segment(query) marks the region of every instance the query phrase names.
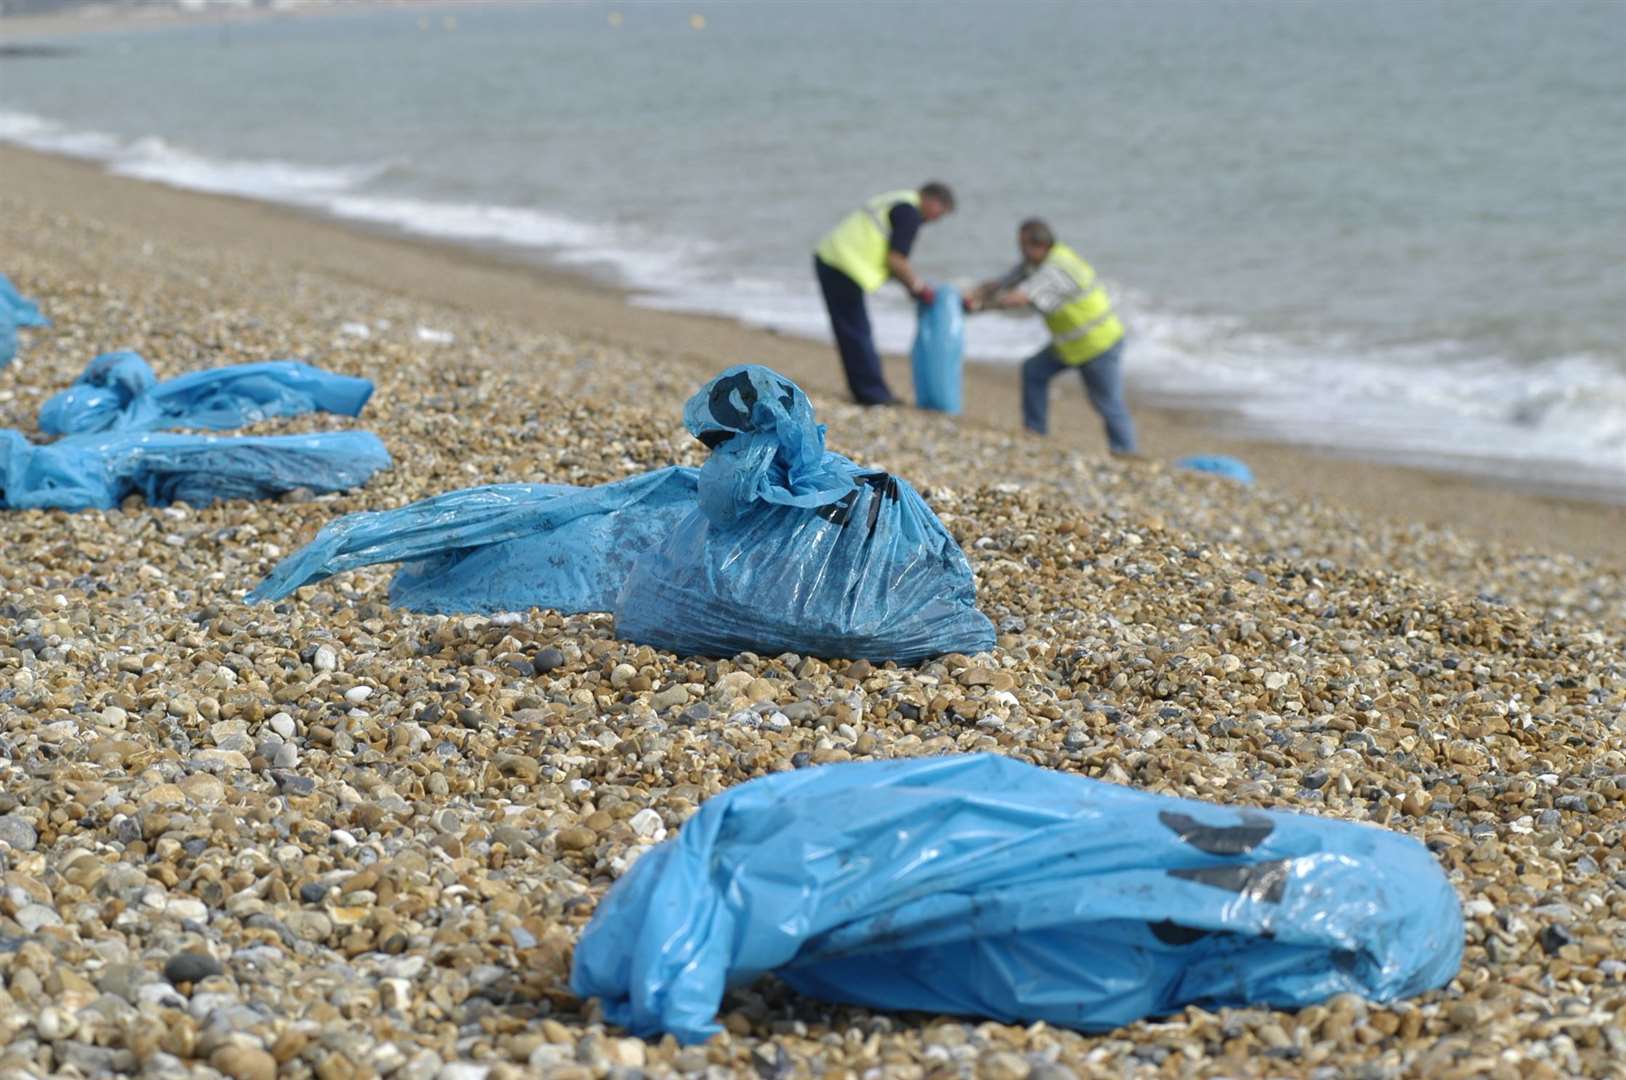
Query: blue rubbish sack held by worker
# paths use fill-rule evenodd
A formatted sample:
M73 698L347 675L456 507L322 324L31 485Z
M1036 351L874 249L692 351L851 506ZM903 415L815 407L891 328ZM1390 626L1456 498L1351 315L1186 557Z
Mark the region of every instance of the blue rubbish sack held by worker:
M882 471L864 468L824 448L825 426L815 423L811 404L795 383L763 366L733 366L702 388L685 406L685 427L712 451L698 478L698 506L658 549L636 563L615 606L617 632L622 638L686 654L729 656L745 650L770 655L783 652L911 663L949 652L971 653L991 649L996 641L991 622L976 609L972 570L952 536L907 481Z
M311 543L282 562L248 597L251 602L281 599L305 584L366 565L404 562L391 587L391 602L411 610L451 613L549 608L566 612L613 611L618 637L686 654L729 656L745 651L913 662L950 652L974 653L994 647L993 625L976 608L972 570L953 538L907 482L828 452L806 396L789 380L761 366L733 367L705 385L687 404L684 424L711 452L701 470L673 466L595 487L506 484L451 492L393 510L349 515L326 525Z
M958 415L962 408L964 335L964 311L960 292L951 285L936 286L933 303L917 302L917 329L911 353L916 403L919 408Z
M112 431L136 431L190 428L226 431L271 418L295 416L317 411L357 417L374 391L371 380L325 371L299 361L286 360L241 364L192 372L160 382L146 361L136 352L122 351L96 356L69 388L46 400L39 413L40 429L48 434L68 435Z
M721 1030L715 1018L727 990L747 986L769 971L798 992L824 1001L1101 1031L1187 1007L1301 1007L1347 992L1381 1004L1445 986L1458 974L1465 942L1460 900L1436 860L1418 840L1382 828L1295 813L1229 807L1159 795L985 754L834 764L766 775L709 798L673 838L644 853L603 898L574 951L571 988L579 997L600 999L606 1018L645 1039L669 1033L684 1043L700 1043Z

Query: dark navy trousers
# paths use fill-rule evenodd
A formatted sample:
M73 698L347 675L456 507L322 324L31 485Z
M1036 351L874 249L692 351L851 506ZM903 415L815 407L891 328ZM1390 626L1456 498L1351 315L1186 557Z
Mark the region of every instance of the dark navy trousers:
M854 400L863 405L887 404L896 400L886 383L874 342L862 288L844 273L828 265L815 256L814 265L848 384Z

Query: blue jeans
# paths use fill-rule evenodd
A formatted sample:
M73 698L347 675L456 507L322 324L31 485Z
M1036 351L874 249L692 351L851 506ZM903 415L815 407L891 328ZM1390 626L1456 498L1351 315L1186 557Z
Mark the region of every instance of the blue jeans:
M1118 344L1082 365L1065 365L1051 345L1029 358L1022 367L1022 405L1024 426L1029 430L1042 435L1047 433L1049 383L1057 374L1071 367L1080 372L1089 401L1104 423L1110 449L1115 453L1133 453L1137 447L1133 422L1123 397L1121 367L1123 344L1121 340Z

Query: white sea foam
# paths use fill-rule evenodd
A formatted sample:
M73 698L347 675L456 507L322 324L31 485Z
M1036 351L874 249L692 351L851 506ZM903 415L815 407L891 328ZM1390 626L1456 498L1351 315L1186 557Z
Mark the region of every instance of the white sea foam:
M355 189L378 176L389 167L389 163L322 167L275 160L220 160L187 151L156 137L146 137L116 150L107 161L112 172L187 189L289 203L321 202L330 195Z

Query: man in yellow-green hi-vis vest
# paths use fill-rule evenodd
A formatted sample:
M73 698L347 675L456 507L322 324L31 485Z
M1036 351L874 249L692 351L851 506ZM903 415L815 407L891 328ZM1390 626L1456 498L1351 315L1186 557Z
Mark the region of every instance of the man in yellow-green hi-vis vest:
M1062 371L1072 367L1080 371L1090 403L1104 422L1110 450L1116 454L1133 454L1137 446L1134 425L1123 396L1121 363L1125 332L1094 270L1068 246L1057 241L1051 228L1041 219L1029 219L1019 226L1018 243L1023 261L1003 277L981 285L966 298L967 309L1032 307L1043 316L1052 338L1050 344L1023 364L1023 421L1027 430L1046 435L1049 383Z
M930 304L934 298L932 289L912 268L908 258L919 227L953 211L955 198L947 185L933 181L916 190L902 190L879 195L846 216L819 244L814 255L814 266L851 393L856 402L863 405L890 405L898 403L886 383L870 326L865 297L893 277L900 281L911 295Z

